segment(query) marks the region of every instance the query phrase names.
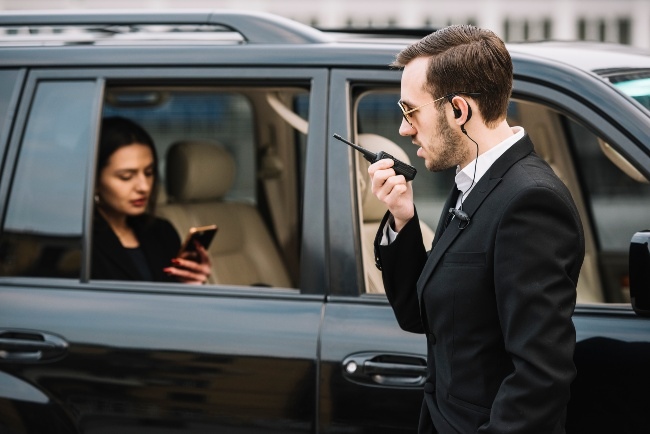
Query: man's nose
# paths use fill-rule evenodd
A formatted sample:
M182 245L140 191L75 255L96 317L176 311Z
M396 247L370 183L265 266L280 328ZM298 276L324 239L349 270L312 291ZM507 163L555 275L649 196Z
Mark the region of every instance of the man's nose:
M398 131L401 136L411 136L415 134L416 132L415 128L411 125L403 118Z

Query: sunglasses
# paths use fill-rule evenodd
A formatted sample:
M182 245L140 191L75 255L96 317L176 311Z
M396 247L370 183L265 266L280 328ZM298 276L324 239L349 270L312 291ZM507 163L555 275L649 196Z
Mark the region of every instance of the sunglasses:
M420 106L412 109L408 109L400 99L397 103L401 110L404 118L409 125L413 128L413 125L411 120L412 118L411 114L419 110L424 107L439 101L443 99L447 98L451 105L453 98L459 94L475 97L481 94L480 93L472 92L453 92L436 99Z

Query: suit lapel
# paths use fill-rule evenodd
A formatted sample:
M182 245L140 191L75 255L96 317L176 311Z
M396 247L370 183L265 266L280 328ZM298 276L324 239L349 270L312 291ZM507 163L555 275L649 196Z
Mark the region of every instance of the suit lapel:
M485 200L500 182L507 171L517 162L533 151L533 145L527 134L495 161L488 171L473 188L463 203L463 210L472 218ZM417 283L418 294L420 298L428 280L447 250L464 231L458 227L457 219L452 220L444 232L442 230L450 205L451 196L447 201L436 231L436 240L434 240L433 248Z
M459 192L455 184L454 184L450 193L442 209L441 215L437 226L436 231L431 249L433 250L445 229L445 223L448 217L449 211L450 208L455 207L458 198Z

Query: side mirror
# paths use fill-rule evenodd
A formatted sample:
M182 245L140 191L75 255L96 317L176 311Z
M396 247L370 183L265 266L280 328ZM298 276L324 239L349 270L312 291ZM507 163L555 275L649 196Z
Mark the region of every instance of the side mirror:
M635 233L632 238L630 243L629 258L629 267L630 289L631 302L633 310L640 316L650 316L650 230L646 230Z

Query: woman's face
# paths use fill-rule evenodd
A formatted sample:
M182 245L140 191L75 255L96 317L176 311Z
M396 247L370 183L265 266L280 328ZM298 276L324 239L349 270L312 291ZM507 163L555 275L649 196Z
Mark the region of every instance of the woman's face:
M148 146L137 143L133 143L119 148L109 157L108 162L99 175L96 193L98 197L98 205L105 214L118 218L143 214L146 211L154 182L154 160L152 152Z

